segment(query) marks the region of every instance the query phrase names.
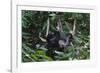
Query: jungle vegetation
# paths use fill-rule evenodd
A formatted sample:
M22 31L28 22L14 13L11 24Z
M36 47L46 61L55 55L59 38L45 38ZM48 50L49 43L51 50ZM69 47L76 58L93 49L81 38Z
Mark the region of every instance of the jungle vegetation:
M22 27L21 25L22 31L22 62L36 62L53 61L62 61L79 60L85 60L90 59L90 15L89 13L67 12L56 12L40 11L26 10L22 10L21 13L21 21ZM72 31L73 27L73 19L77 20L76 21L75 30L74 29L75 35L74 33L72 41L68 47L64 48L64 50L62 51L58 51L57 48L50 48L56 54L52 54L53 58L52 57L47 55L47 52L49 48L46 47L47 43L45 40L46 40L46 36L45 36L47 31L48 17L49 19L50 24L49 28L49 32L55 32L56 30L56 26L57 26L56 22L56 18L59 14L61 20L62 26L63 31L65 35L66 35Z

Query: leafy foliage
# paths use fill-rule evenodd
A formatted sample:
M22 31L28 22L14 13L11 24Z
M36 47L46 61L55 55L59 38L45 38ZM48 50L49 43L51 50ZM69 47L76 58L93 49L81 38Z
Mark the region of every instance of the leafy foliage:
M68 60L76 60L89 59L90 57L90 35L89 37L90 33L90 14L88 13L81 13L65 12L55 12L39 11L34 11L26 10L22 10L22 21L21 19L22 23L22 62L38 62L45 61ZM50 19L50 31L54 32L56 29L56 16L59 14L61 17L62 27L65 34L70 33L68 32L72 31L73 25L73 21L70 19L76 19L77 21L76 29L75 31L75 35L73 36L73 40L69 46L64 49L64 51L61 51L53 50L55 53L55 55L53 55L54 59L49 56L48 56L46 52L47 52L48 48L46 48L46 43L40 40L42 39L38 38L41 36L41 37L45 38L46 29L47 25L47 21L49 17ZM53 47L52 49L54 49Z

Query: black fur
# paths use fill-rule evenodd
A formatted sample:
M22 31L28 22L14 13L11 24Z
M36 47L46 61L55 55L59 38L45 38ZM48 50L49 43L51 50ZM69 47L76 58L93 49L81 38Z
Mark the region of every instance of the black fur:
M67 36L62 32L58 31L53 32L55 33L49 33L47 37L47 48L58 48L62 49L67 47L70 43L72 40L72 34L69 33Z

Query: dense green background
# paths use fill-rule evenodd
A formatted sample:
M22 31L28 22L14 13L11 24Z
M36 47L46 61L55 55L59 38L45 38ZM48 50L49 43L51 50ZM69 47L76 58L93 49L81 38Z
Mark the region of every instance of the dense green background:
M22 23L22 62L39 62L44 61L65 60L78 60L89 59L90 57L90 14L88 13L80 13L66 12L60 13L58 12L36 11L22 10L22 21L21 19ZM77 23L76 27L75 34L73 37L73 40L70 46L63 51L55 51L56 55L54 55L55 60L54 58L53 60L50 56L47 56L46 51L49 49L45 47L46 43L44 43L44 42L40 40L39 35L40 33L42 38L45 38L46 29L47 23L47 19L50 18L50 31L54 32L56 30L55 26L56 28L56 24L55 22L57 13L58 14L62 14L60 15L61 17L62 27L65 34L70 33L68 32L72 31L73 23L74 22L70 20L71 18L76 19Z

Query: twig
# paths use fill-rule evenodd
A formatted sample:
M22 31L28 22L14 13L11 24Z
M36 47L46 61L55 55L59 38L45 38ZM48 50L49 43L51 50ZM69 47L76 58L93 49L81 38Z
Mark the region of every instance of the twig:
M47 37L49 32L50 22L49 18L48 17L47 24L46 36Z

